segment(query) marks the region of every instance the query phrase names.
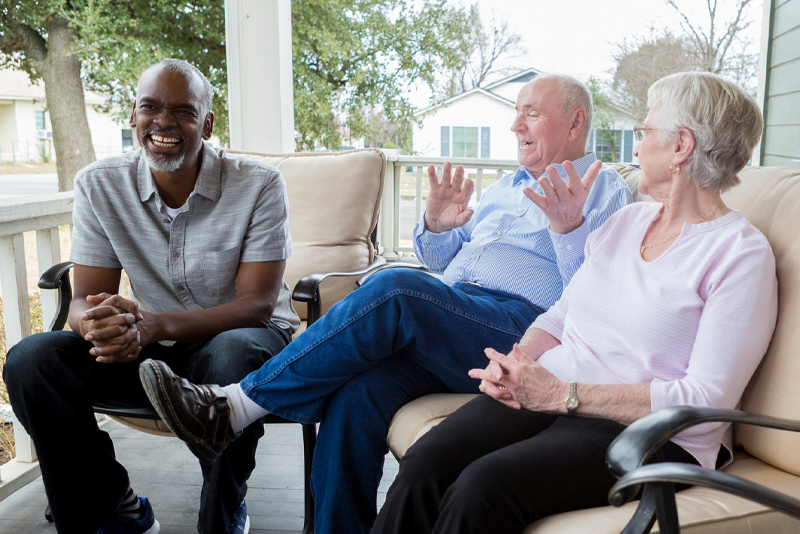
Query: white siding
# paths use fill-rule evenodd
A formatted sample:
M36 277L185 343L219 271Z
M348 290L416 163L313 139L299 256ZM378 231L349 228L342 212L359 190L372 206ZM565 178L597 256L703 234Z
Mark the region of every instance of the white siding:
M767 42L765 94L763 98L766 126L761 145L761 165L776 165L800 168L800 98L800 0L769 0L770 19L765 25L769 32Z

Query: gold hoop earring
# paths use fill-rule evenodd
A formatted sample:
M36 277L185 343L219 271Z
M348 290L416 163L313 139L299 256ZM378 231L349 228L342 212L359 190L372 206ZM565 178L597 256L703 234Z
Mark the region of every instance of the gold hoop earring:
M669 166L670 171L673 175L676 174L678 174L680 171L680 165L678 164L670 164L670 168ZM673 167L674 165L674 169Z

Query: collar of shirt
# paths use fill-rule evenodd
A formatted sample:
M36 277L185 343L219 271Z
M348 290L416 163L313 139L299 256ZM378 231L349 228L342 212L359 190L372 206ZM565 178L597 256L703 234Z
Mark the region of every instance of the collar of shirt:
M221 159L217 151L203 143L203 150L201 168L191 196L198 194L216 203L221 196ZM143 155L143 149L139 149L141 152L139 158L137 174L137 187L140 199L143 203L155 194L160 210L160 201L150 167Z
M583 177L590 167L597 159L594 152L586 154L582 157L572 162L576 168L579 176ZM532 181L530 186L540 194L542 191L537 179L524 167L520 166L519 170L513 180L513 185L516 186L524 179L529 179ZM554 166L561 177L566 179L567 177L562 164L553 163L552 166Z

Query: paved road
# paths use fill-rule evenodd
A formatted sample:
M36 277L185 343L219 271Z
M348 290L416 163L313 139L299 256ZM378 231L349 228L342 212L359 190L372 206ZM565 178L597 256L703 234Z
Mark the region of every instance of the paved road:
M58 181L56 173L45 173L42 174L0 175L0 198L4 199L32 195L38 195L58 192Z

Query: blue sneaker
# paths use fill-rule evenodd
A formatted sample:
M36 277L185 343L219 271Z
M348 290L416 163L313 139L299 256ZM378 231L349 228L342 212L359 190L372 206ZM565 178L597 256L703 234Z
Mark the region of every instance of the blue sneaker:
M143 517L139 519L118 517L114 520L104 523L97 532L96 534L158 534L160 529L160 525L155 519L153 510L148 499L139 497L140 502L145 509L145 513Z
M245 502L243 501L234 515L233 520L227 531L230 534L248 534L250 526L250 522Z

